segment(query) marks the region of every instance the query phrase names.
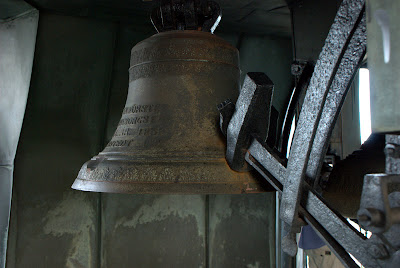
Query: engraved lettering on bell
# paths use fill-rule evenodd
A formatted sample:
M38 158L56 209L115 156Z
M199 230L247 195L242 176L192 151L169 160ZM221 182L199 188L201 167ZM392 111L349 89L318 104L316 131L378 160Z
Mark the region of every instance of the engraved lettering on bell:
M135 104L132 106L124 108L123 113L123 114L134 113L150 113L154 112L155 113L159 113L161 109L160 110L161 106L160 104L149 104L145 105Z

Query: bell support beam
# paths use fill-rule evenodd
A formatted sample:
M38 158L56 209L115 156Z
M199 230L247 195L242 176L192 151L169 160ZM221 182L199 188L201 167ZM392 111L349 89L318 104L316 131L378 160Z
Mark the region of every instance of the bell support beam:
M350 84L354 75L357 71L365 54L366 46L366 27L364 1L344 1L341 6L336 17L314 70L302 109L287 165L284 159L261 140L253 139L245 158L247 162L257 170L278 191L283 204L282 211L282 218L286 223L290 230L288 237L293 237L292 232L298 231L301 225L307 223L313 226L321 237L340 258L347 267L358 267L351 257L349 253L362 263L366 267L380 267L391 261L382 260L370 252L374 245L382 243L381 238L375 235L368 239L357 230L352 227L343 217L325 202L323 198L311 188L319 174L322 161L334 126ZM293 239L291 243L286 243L289 250L297 244Z
M247 149L250 144L252 138L251 134L255 134L266 140L268 132L270 112L274 86L271 80L263 73L248 73L246 77L237 102L236 105L236 109L229 123L227 130L227 147L226 158L231 168L238 171L245 169L245 154Z
M300 223L298 215L298 208L302 193L302 185L305 179L306 171L313 143L326 99L334 78L341 63L341 60L356 29L362 19L364 12L364 0L354 0L352 1L343 1L340 7L315 67L314 72L309 85L296 129L288 161L287 171L285 177L281 208L281 219L291 226L292 231L296 232L300 231ZM359 58L355 58L356 62L360 62Z

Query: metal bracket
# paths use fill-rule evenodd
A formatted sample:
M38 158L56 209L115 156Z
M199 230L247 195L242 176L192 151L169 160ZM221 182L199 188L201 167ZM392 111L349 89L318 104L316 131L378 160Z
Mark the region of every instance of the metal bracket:
M342 216L326 203L322 197L314 190L315 182L319 175L324 158L332 132L334 126L354 75L357 71L366 52L366 21L364 0L343 0L315 67L309 83L297 126L287 165L285 159L282 159L282 145L278 152L268 146L263 136L252 135L256 121L257 107L262 109L253 99L255 89L242 92L236 105L236 110L229 124L226 132L228 139L227 159L232 168L239 170L243 169L243 155L248 163L273 185L280 195L281 201L281 217L288 229L287 249L288 253L295 253L294 246L297 246L294 239L290 239L294 233L299 231L302 224L306 222L314 227L317 232L321 237L340 258L347 267L358 267L350 255L354 256L358 260L366 267L378 267L390 263L389 259L378 258L376 254L371 254L371 249L378 245L384 244L385 238L374 235L369 239L351 226Z
M372 249L372 253L377 259L386 260L393 267L398 267L400 260L398 256L400 252L400 171L399 167L400 161L400 135L386 135L386 145L385 149L386 161L386 174L370 174L365 176L360 206L358 213L358 218L360 225L369 230L374 234L380 237L382 241L373 245Z
M236 104L236 109L229 121L226 132L227 138L227 145L226 158L228 163L233 170L246 170L247 166L245 160L245 155L253 137L252 135L256 135L265 140L268 134L269 122L274 85L265 73L247 73L245 80ZM221 126L225 124L226 112L228 105L222 104L221 122Z

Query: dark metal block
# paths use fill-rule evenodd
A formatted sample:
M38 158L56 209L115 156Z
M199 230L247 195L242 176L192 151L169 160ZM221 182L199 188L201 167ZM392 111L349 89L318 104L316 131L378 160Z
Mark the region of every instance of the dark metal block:
M236 103L236 109L228 126L227 135L227 145L226 158L231 168L238 171L246 169L245 160L245 155L252 138L252 135L256 135L262 139L266 140L269 126L269 120L274 86L271 80L263 73L248 73L246 77L238 99Z

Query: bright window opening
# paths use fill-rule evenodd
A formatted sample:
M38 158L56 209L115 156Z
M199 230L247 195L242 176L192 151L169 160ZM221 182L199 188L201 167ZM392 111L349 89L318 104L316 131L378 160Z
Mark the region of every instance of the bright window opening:
M370 91L369 74L369 70L365 68L360 68L359 73L359 107L360 119L360 123L361 145L367 140L371 133L371 122L370 99Z
M292 122L290 131L288 140L287 149L286 157L289 158L290 151L292 143L294 136L296 125L296 119L294 115Z

